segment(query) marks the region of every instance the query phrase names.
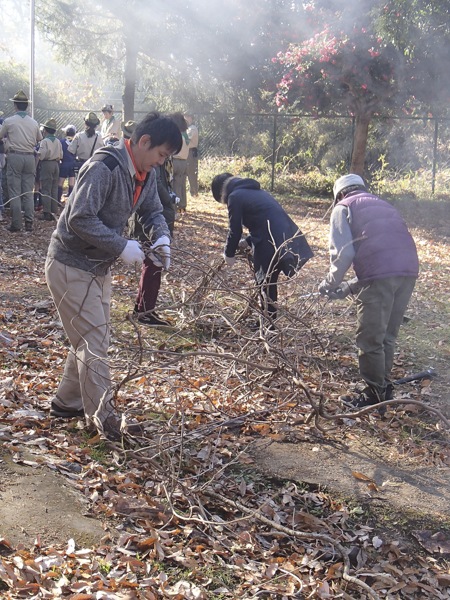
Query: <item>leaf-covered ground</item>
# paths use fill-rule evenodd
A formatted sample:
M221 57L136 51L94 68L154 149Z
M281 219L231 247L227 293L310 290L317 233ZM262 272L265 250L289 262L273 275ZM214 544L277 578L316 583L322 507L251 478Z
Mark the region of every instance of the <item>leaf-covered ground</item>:
M383 450L382 458L390 467L426 468L445 485L450 471L449 418L449 207L442 203L396 201L415 238L421 258L421 274L399 340L394 377L401 377L432 366L440 376L430 383L404 385L395 394L404 403L392 405L383 418L370 411L356 418L346 414L337 398L358 382L354 333L355 315L351 301L331 303L312 294L327 269L328 200L308 198L282 201L306 234L316 254L295 279L280 284L280 318L274 331L265 327L247 256L241 255L233 270L224 269L221 258L226 231L226 211L205 195L190 203L187 213L177 222L171 269L162 287L158 309L174 326L164 331L140 327L130 319L140 271L118 264L113 268L112 339L110 354L118 407L129 421L139 421L146 430L143 439L126 436L119 445L89 435L81 421L49 420L48 408L61 375L67 348L63 331L45 285L43 267L52 225L39 221L33 234L9 234L1 222L0 291L0 445L0 500L14 499L12 465L33 474L58 471L62 482L83 500L83 515L99 524L105 535L86 538L60 524L61 535L50 535L52 516L39 525L41 534L12 542L4 523L0 523L0 593L6 598L181 598L292 598L296 597L391 598L449 597L450 516L445 496L440 510L424 505L420 515L391 509L386 499L384 512L371 509L371 501L396 484L356 470L350 474L364 492L358 497L336 492L330 484L279 471L277 479L263 474L274 448L287 443L298 452L319 456L323 448L359 441Z

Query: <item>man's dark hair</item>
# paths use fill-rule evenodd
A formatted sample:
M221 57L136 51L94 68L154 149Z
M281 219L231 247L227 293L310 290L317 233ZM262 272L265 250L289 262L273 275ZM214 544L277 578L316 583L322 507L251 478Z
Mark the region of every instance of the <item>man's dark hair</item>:
M211 189L214 199L218 202L222 202L222 194L224 186L226 181L235 176L230 173L224 173L214 177L211 185Z
M143 120L138 123L131 137L132 144L137 144L143 135L149 135L151 142L150 148L167 144L173 154L177 154L181 150L182 144L182 137L179 128L173 119L168 116L162 116L156 112L150 112L145 116Z
M75 136L76 132L76 129L74 128L67 128L65 131L65 135L68 136Z
M28 102L14 102L15 105L19 111L26 111L28 107Z
M96 133L96 125L91 124L85 121L85 123L86 127L85 132L88 138L89 138L93 137Z

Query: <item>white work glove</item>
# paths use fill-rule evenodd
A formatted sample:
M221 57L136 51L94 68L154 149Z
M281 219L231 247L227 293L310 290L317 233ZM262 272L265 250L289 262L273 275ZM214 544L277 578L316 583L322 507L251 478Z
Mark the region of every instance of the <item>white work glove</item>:
M149 257L156 267L163 267L167 271L170 265L170 241L169 237L164 235L156 240L156 242L151 246L150 250L154 252L149 253Z
M120 259L126 264L130 264L136 262L142 263L145 257L145 255L141 248L141 244L135 240L128 240L124 250L120 255Z
M176 192L171 191L169 194L171 198L171 202L177 205L180 203L180 198L174 193Z
M225 255L224 254L224 259L227 267L231 268L234 266L236 259L235 257L229 257Z
M245 250L251 247L248 243L246 238L242 238L239 242L238 245L239 249L244 250Z

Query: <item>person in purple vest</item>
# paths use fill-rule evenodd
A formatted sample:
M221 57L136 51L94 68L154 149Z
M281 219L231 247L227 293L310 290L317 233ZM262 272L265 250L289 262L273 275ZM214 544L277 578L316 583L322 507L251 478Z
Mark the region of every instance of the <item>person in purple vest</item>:
M358 408L375 405L383 401L393 399L393 384L389 381L393 362L396 339L419 272L419 265L416 246L403 218L393 206L367 191L363 179L354 173L339 178L333 186L334 204L330 224L330 268L326 277L319 285L318 291L332 299L343 299L350 294L354 294L357 313L357 324L356 341L359 351L359 372L367 387L360 394L344 396L340 398ZM343 282L345 274L352 264L357 277L347 282Z

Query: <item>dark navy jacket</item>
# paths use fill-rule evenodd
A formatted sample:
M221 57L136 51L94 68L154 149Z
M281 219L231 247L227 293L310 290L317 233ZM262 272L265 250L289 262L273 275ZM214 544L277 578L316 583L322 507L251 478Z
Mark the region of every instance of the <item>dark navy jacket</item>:
M366 282L378 279L399 276L405 276L418 277L419 265L415 244L405 222L398 211L393 206L374 195L364 191L357 191L348 195L336 205L347 205L351 212L352 219L350 224L355 252L353 267L360 282Z
M68 146L71 142L71 138L70 140L66 138L59 138L62 146L63 152L62 164L65 166L70 168L73 167L74 163L76 159L76 156L68 151Z
M230 257L234 256L242 235L242 226L246 227L250 233L253 252L253 261L257 280L262 281L269 270L275 267L280 268L288 275L293 275L292 267L299 268L314 255L304 236L297 226L271 194L261 189L258 181L251 179L243 179L235 177L226 182L224 198L228 207L229 219L229 230L225 250L225 255ZM278 256L273 260L276 251Z

